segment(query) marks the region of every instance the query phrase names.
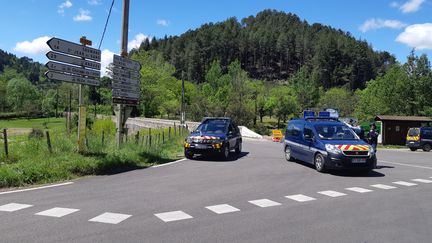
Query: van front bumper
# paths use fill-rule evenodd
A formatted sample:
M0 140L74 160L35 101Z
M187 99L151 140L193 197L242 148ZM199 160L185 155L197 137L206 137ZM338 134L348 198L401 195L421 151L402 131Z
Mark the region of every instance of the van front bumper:
M328 169L361 169L370 170L375 168L377 162L376 155L374 154L370 156L347 156L343 154L336 154L328 153L325 157L325 167Z
M418 141L407 141L406 144L407 147L410 148L414 148L418 149L421 148L421 143Z

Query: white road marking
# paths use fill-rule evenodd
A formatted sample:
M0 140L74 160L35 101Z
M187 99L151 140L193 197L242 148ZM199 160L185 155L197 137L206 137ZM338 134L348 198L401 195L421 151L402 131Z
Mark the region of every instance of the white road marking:
M177 221L180 220L189 219L193 218L191 215L187 214L182 211L170 211L172 212L167 212L155 214L154 215L160 219L165 222Z
M285 196L286 198L294 200L299 202L303 202L315 200L317 199L301 194L296 194L294 195Z
M44 186L39 187L31 188L17 190L9 191L0 192L0 195L5 194L15 193L20 192L30 191L43 189L62 186L73 184L75 182L66 182L64 183L57 184Z
M365 188L357 187L352 187L350 188L345 188L346 190L355 191L353 192L364 193L371 192L373 191Z
M396 187L382 184L375 184L370 186L373 187L386 190L390 189L394 189L398 187Z
M10 203L8 204L7 204L0 206L0 211L8 212L12 212L27 208L31 207L34 205L24 204L14 203Z
M152 168L156 168L165 166L170 165L181 162L187 160L184 158L176 161L175 161L167 163L156 165L152 166Z
M234 212L240 211L240 209L239 209L227 204L219 204L221 205L216 205L204 207L206 208L214 212L214 213L221 214L229 213Z
M432 183L432 180L422 179L412 179L412 181L424 183Z
M323 195L324 195L331 197L338 197L347 195L347 194L335 191L330 190L326 191L323 191L317 192Z
M56 207L51 209L36 213L35 215L45 216L54 217L62 217L78 211L79 211L79 209L65 208Z
M258 200L253 200L248 202L255 205L256 205L260 207L267 207L278 206L282 204L268 199L260 199Z
M417 168L428 169L432 169L432 167L423 166L415 165L408 164L395 162L392 162L379 160L378 162L383 163L395 164L400 165L411 167Z
M106 212L100 215L89 220L89 221L94 222L106 223L111 224L117 224L123 221L132 216L133 215L122 214Z
M401 181L397 181L392 183L394 183L394 184L406 186L413 186L417 185L417 184L409 182Z

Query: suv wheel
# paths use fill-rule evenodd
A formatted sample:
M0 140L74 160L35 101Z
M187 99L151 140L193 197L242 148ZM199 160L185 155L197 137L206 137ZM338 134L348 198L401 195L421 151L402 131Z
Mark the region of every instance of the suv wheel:
M188 151L188 150L185 149L185 153L184 151L185 155L185 157L188 159L193 159L194 154L193 153Z
M239 141L235 151L237 155L241 154L242 148L242 143L243 142Z
M291 155L291 150L290 146L285 146L285 159L288 161L293 161L293 157Z
M315 155L314 162L315 166L317 171L322 173L325 172L325 162L324 158L322 154L319 153Z
M228 142L224 147L221 155L223 160L228 160L230 151Z
M428 143L423 146L423 151L429 152L430 150L431 152L432 146L431 148L431 144Z

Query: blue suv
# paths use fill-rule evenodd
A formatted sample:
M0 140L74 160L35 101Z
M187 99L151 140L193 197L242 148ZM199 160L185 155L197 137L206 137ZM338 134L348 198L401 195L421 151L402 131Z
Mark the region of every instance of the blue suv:
M375 151L365 141L361 140L351 128L336 118L331 118L328 113L320 112L320 116L316 117L310 113L306 114L303 119L294 119L289 121L287 127L285 134L284 147L285 158L289 161L296 159L315 165L316 170L320 172L324 172L331 169L356 169L364 172L368 172L374 169L377 161Z
M195 154L208 155L217 155L226 161L229 157L230 153L233 149L238 154L240 154L242 149L242 139L239 128L237 126L230 118L205 118L195 131L194 131L185 139L184 148L185 158L192 159Z

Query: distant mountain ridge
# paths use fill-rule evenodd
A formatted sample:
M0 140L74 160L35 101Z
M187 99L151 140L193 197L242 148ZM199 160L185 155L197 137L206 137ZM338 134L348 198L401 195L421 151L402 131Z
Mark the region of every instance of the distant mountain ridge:
M316 23L311 25L294 14L271 10L265 10L254 16L250 16L239 21L235 18L230 18L223 22L215 23L208 23L195 30L190 30L179 36L173 36L144 41L139 49L161 51L165 59L176 67L176 78L185 78L198 83L204 82L206 72L213 61L218 60L224 68L230 63L238 59L241 63L242 68L246 70L252 78L267 80L286 80L293 76L303 67L322 87L327 88L338 86L347 86L352 89L363 88L366 82L374 78L385 71L389 65L395 63L395 57L387 52L375 52L366 41L356 39L349 33Z

